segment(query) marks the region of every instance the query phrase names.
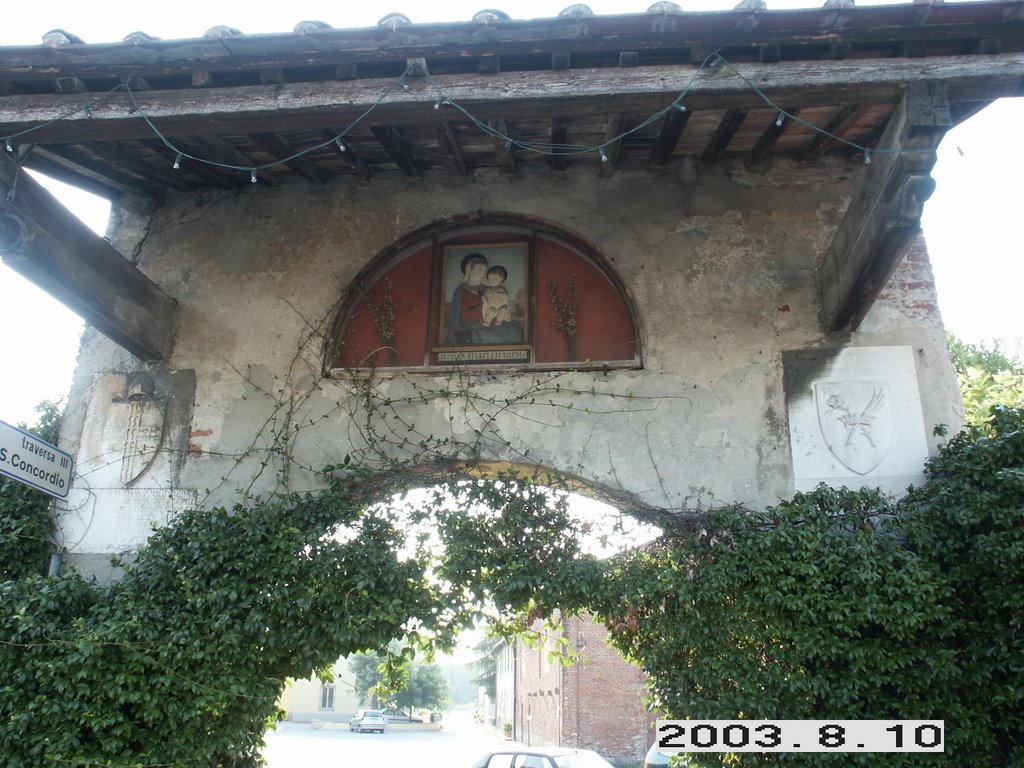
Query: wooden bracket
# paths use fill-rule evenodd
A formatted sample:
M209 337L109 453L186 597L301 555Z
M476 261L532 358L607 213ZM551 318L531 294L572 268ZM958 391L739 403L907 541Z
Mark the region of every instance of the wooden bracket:
M16 184L16 193L7 214L24 226L24 235L10 253L4 253L4 263L50 294L116 343L143 360L164 360L171 351L176 302L103 238L94 233L32 178L21 172L13 158L0 157L0 189L5 194ZM27 319L23 332L31 333L31 321Z
M855 330L866 314L910 245L920 232L920 219L924 204L934 189L934 181L929 175L936 159L935 150L952 123L945 83L915 81L908 86L877 147L867 156L871 161L862 183L837 230L830 249L819 269L822 298L823 324L828 331Z

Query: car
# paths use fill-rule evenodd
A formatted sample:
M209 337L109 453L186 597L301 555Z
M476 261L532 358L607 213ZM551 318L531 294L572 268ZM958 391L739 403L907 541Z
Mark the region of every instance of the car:
M649 749L645 756L643 766L645 768L663 768L671 764L673 768L688 768L689 764L683 755L673 763L671 763L671 755L665 753L658 750L658 745L656 741Z
M612 768L611 764L595 752L590 750L565 747L509 747L484 754L471 768Z
M384 709L383 713L389 723L394 722L423 723L424 719L420 715L414 714L411 715L407 712L401 710L391 709Z
M387 719L383 713L379 710L359 710L351 719L349 723L349 730L359 733L370 731L376 731L383 734L385 731L387 723Z

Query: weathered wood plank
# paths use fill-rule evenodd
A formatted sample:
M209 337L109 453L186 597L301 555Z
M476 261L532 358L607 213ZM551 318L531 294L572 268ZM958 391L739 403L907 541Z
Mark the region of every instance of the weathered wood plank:
M747 165L755 165L764 161L769 155L791 124L791 118L780 114L764 131L748 154ZM783 109L786 114L794 116L800 112L798 108L790 106Z
M138 142L158 156L166 158L172 173L196 176L212 186L226 190L237 190L242 181L236 172L231 175L207 164L194 161L189 158L182 157L178 170L173 168L176 158L169 148L157 139L146 139ZM178 146L182 151L192 155L201 156L201 151L197 151L187 143L179 140Z
M559 148L568 144L568 130L566 122L564 118L558 117L551 120L550 144L554 145L554 152L564 152L564 149ZM562 171L566 170L568 163L568 157L564 154L552 154L549 159L549 163L552 170L558 171Z
M837 141L831 137L844 134L848 126L855 124L866 109L860 105L854 104L842 108L822 127L823 131L817 132L803 150L800 157L804 160L812 160L824 154Z
M402 135L400 128L391 125L372 126L371 131L402 173L408 176L421 176L422 173L417 164Z
M85 150L92 145L78 146L53 145L45 147L36 147L33 153L46 154L52 160L62 165L68 170L81 176L94 179L122 193L127 193L146 198L157 195L162 191L162 187L152 179L142 176L121 172L118 165L92 156Z
M719 157L725 151L746 118L749 111L742 109L728 109L725 113L703 154L703 159L707 162L712 162Z
M457 176L466 176L467 168L465 155L452 126L450 122L441 122L436 125L436 131L439 143L443 150L451 173Z
M517 163L515 153L515 146L509 141L504 140L494 135L493 140L494 146L498 159L498 163L503 173L507 175L515 175L517 168ZM510 130L509 121L504 118L500 118L491 122L491 126L500 133L506 136L510 136Z
M206 39L155 41L131 45L119 44L91 45L76 49L73 56L61 56L44 46L21 46L6 53L0 76L53 77L66 69L83 78L189 74L199 66L224 72L271 67L319 66L416 58L476 57L482 54L527 55L542 47L560 51L685 50L713 41L715 46L757 49L768 33L763 24L750 24L750 14L718 12L669 19L660 14L601 15L588 18L584 24L568 17L487 25L487 34L482 36L479 24L467 22L414 25L402 28L400 36L385 28L321 30L314 34L247 35L226 41ZM823 45L847 43L862 44L936 38L936 26L947 40L973 40L1019 34L1023 17L1018 4L991 3L992 12L981 20L971 5L949 4L934 23L909 3L903 6L882 8L863 7L806 9L796 12L773 11L770 33L774 45L805 44L811 35Z
M938 84L910 83L880 140L861 186L846 212L822 266L821 273L835 276L822 282L823 322L829 331L855 329L869 309L912 241L920 233L920 215L935 185L929 174L935 160L935 150L952 123L945 88Z
M692 113L690 110L672 109L664 118L649 161L651 165L665 165L672 156Z
M343 161L350 167L363 179L368 181L373 177L373 172L369 165L361 158L360 154L349 137L343 137L339 146L337 138L341 132L333 127L322 131L323 139L334 141L336 150Z
M286 165L309 182L321 186L325 183L323 177L314 164L301 157L294 157L296 150L275 133L256 133L251 136L278 160L283 160Z
M191 187L176 174L171 165L164 168L156 168L123 149L113 142L98 142L87 145L88 150L108 164L127 170L141 178L158 180L161 185L180 190L186 190Z
M777 101L797 108L857 103L898 103L906 83L923 79L948 82L950 101L984 101L1017 94L1024 83L1024 52L989 56L913 59L850 59L812 68L803 62L737 65L736 70ZM252 132L255 123L270 133L323 127L326 121L339 126L354 120L379 100L382 89L393 81L385 79L360 80L135 93L140 106L168 137ZM442 76L437 81L447 97L458 102L485 121L520 110L539 116L552 116L569 108L598 114L621 110L625 99L634 113L659 110L677 96L679 84L693 75L693 66L655 66L632 69L619 68ZM96 98L94 94L18 95L0 97L0 135L42 125L24 140L36 143L69 142L151 137L153 131L135 114L129 114L127 96L118 93L92 108L92 120L80 116L43 125ZM759 95L731 72L718 68L698 78L687 94L687 106L693 110L734 108L747 109L764 105ZM374 122L389 124L418 119L437 101L435 89L417 86L393 92L373 111Z
M171 349L176 302L104 239L93 232L28 175L21 173L13 159L3 156L0 160L0 185L6 190L17 180L17 193L7 215L17 216L27 227L29 238L15 252L4 255L4 263L55 297L116 343L144 360L159 360L167 357ZM26 320L23 331L31 334L31 322Z
M205 160L248 169L261 165L226 141L215 136L197 136L192 139L198 150L194 155ZM270 169L261 169L258 174L259 182L272 186L278 186L281 182L280 178ZM240 184L244 181L245 170L227 168L222 171L229 174L236 174ZM210 166L216 168L220 166Z
M600 177L611 177L617 165L622 145L622 139L612 140L622 135L627 117L624 113L617 113L610 116L605 126L605 142L610 142L605 147L605 158L601 164Z
M34 148L31 154L26 157L23 163L24 167L38 172L58 181L65 183L109 200L115 200L123 196L124 190L112 186L106 181L98 179L90 175L84 175L79 168L63 159L48 153L42 148Z

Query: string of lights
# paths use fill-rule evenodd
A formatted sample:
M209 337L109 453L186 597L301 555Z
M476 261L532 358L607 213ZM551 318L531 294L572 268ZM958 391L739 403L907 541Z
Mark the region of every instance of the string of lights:
M777 112L776 127L781 127L787 118L830 139L863 153L865 163L870 163L873 153L897 153L905 151L932 151L927 149L873 149L837 135L783 108L732 64L715 51L705 58L673 100L629 129L596 145L567 144L529 141L510 136L477 117L466 107L446 95L439 81L428 72L410 67L396 80L388 85L371 105L345 128L331 138L267 163L249 165L216 161L188 152L166 136L138 101L129 83L125 81L83 106L69 110L47 121L0 138L7 152L14 154L16 141L56 123L83 114L91 118L93 108L108 102L123 91L130 102L129 114L136 114L143 119L156 137L174 156L172 168L178 171L186 160L200 164L249 174L252 183L258 182L258 172L291 163L308 155L332 146L342 153L348 151L345 142L347 135L364 121L396 91L409 89L408 78L425 76L435 96L433 109L453 108L481 131L504 145L507 150L518 149L539 155L554 156L573 156L596 154L606 163L612 146L664 118L673 111L686 112L684 102L705 70L720 66L729 71L746 85L769 107Z

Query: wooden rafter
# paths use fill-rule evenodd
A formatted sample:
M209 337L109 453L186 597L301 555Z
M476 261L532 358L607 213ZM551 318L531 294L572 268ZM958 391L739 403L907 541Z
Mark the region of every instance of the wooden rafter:
M776 119L764 130L756 143L749 153L747 159L748 165L755 165L764 161L770 154L779 140L780 140L791 124L791 118L780 113ZM799 113L799 109L793 106L784 109L786 115L794 116Z
M143 197L159 196L162 188L160 184L149 178L128 172L117 166L96 157L86 150L87 145L50 145L44 148L37 147L33 154L49 157L52 161L69 169L74 169L76 173L88 176L116 190L118 194L127 193ZM30 158L29 167L35 167L34 158Z
M672 109L664 118L654 147L651 153L650 160L650 165L665 165L672 156L686 126L692 114L689 110Z
M749 111L744 109L727 109L720 122L711 140L708 144L703 154L703 159L707 162L712 162L721 156L745 120Z
M300 157L294 157L296 150L275 133L258 133L251 135L264 149L272 154L276 160L283 161L286 165L308 181L317 185L324 185L324 179L322 175L313 164Z
M451 123L447 122L440 122L435 125L438 140L445 153L449 168L453 175L460 176L465 176L467 172L466 158Z
M258 123L262 131L279 132L322 128L326 111L337 126L352 122L379 101L382 88L391 84L391 80L368 79L355 81L243 86L228 88L149 91L134 94L141 107L166 136L245 135ZM438 80L446 95L487 121L522 112L536 116L550 116L575 104L597 113L620 111L625 98L635 114L661 109L677 95L676 84L690 76L694 68L650 66L638 78L636 68L530 73L499 73L491 75L451 75ZM815 69L803 63L739 64L735 69L778 102L798 108L856 103L897 103L907 82L921 80L921 61L896 59L848 60ZM126 95L116 94L92 107L92 118L77 117L47 123L96 99L94 94L11 95L0 99L0 124L12 132L43 125L23 140L36 143L152 138L152 128L130 111ZM995 56L928 58L928 80L948 82L951 101L984 101L1017 94L1024 76L1024 52ZM722 72L695 81L687 96L687 107L696 110L764 107L763 98L740 78ZM373 110L375 123L386 124L420 121L437 98L432 88L418 87L393 92Z
M371 130L384 149L403 174L407 176L421 176L422 174L405 140L399 127L392 125L384 125L382 126L372 126Z
M605 126L605 158L602 162L600 174L603 178L611 175L617 166L622 145L622 139L613 140L624 132L627 116L622 113L615 113L610 116Z

